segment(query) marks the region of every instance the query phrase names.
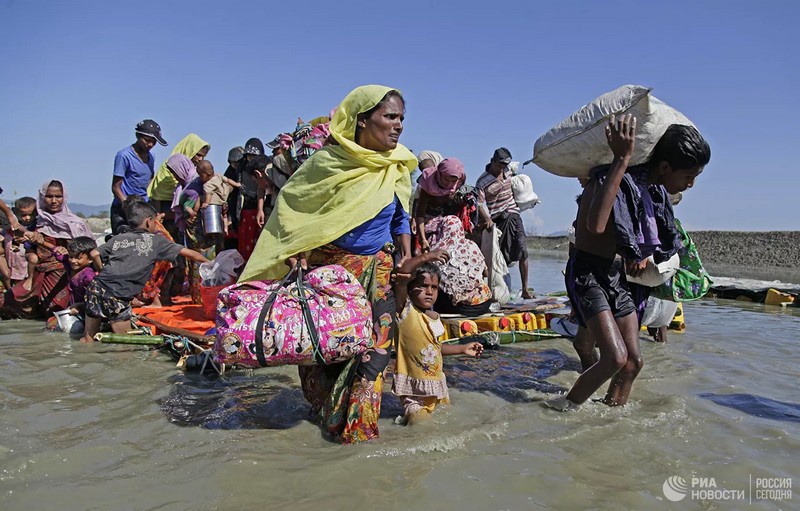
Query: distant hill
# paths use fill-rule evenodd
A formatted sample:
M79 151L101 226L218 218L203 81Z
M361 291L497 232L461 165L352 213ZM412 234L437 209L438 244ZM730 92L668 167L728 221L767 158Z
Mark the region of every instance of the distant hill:
M68 203L70 210L74 213L81 213L85 216L88 217L92 215L95 215L101 212L108 212L110 209L110 204L100 205L90 205L79 203Z
M562 231L556 231L545 236L547 237L562 237L567 236L567 231L565 230L560 230Z

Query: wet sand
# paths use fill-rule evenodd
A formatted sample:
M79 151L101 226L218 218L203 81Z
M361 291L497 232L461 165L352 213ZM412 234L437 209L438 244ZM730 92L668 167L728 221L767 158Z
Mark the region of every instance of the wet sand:
M767 280L777 280L790 283L800 283L800 231L779 231L757 232L733 231L698 231L690 233L697 247L703 262L713 276ZM569 243L566 237L529 237L529 248L536 253L567 253Z

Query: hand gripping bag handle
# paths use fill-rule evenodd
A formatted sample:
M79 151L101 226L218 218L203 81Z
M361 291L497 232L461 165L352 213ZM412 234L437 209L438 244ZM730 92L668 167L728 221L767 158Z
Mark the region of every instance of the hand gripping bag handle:
M297 277L296 284L304 323L309 335L315 360L318 364L325 365L326 362L321 352L319 338L319 334L312 315L307 299L306 294L307 288L310 293L314 293L315 291L306 287L304 281L304 275L303 270L298 263L297 270Z
M267 363L263 348L264 323L269 315L279 292L287 287L294 273L296 276L296 285L298 293L298 300L301 306L301 310L305 327L308 329L314 353L314 358L318 363L325 364L325 360L320 351L319 346L319 337L306 297L306 287L304 281L304 273L299 264L289 272L269 296L262 307L256 324L255 339L256 348L255 353L258 362L261 367L267 367Z

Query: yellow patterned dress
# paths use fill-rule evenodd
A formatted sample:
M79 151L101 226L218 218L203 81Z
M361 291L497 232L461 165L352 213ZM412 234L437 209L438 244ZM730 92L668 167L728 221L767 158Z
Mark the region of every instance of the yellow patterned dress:
M399 397L404 408L404 414L407 419L424 410L431 413L439 403L449 403L449 395L442 364L441 342L445 336L445 329L437 314L435 319L416 307L409 300L399 319L399 337L395 375L393 381L393 392Z

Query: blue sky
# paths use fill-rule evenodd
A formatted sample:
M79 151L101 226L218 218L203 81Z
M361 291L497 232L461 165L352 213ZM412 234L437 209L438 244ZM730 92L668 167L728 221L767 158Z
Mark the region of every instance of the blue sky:
M602 93L628 83L652 86L655 95L692 119L713 147L711 163L675 212L690 229L798 230L798 166L794 151L800 141L799 46L795 24L800 17L800 2L684 1L657 2L597 1L498 1L479 4L453 1L359 2L149 2L0 0L0 182L6 199L33 194L51 175L66 181L71 201L93 204L109 203L113 154L133 141L133 126L143 118L157 119L171 145L192 131L211 143L210 161L222 172L228 149L255 135L265 141L294 127L295 119L324 115L356 85L379 82L402 90L407 100L407 117L402 142L413 150L432 149L463 160L473 183L496 147L505 145L521 162L531 157L534 140L557 122ZM578 181L554 176L530 164L526 169L543 203L525 217L528 228L544 234L564 229L574 219ZM170 148L155 148L157 165L169 155Z

